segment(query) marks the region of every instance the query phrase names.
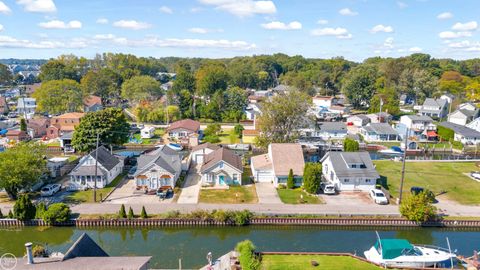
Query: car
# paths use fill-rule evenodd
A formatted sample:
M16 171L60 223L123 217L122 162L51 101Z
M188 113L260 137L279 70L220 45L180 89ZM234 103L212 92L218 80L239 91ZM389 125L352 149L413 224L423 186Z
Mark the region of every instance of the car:
M132 166L130 170L129 169L127 177L130 178L134 178L134 175L137 169L137 166Z
M14 112L10 112L8 115L9 118L15 118L19 115L18 114Z
M42 188L40 192L42 197L45 197L52 196L56 193L60 191L61 187L61 185L59 184L49 184Z
M470 175L471 177L477 180L480 180L480 172L471 172Z
M334 184L322 182L320 186L321 189L323 193L328 195L332 195L336 194L336 188Z
M388 204L389 202L383 191L379 189L372 189L369 194L373 201L377 204L384 205L384 204Z

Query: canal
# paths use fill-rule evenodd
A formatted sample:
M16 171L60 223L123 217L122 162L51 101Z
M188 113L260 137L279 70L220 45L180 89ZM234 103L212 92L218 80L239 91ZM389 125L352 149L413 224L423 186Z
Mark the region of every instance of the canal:
M376 229L382 238L404 238L409 240L413 243L433 245L447 247L446 237L449 238L452 248L457 250L459 254L470 256L474 250L480 249L480 230L464 230L413 228L390 229L386 228L356 228L285 226L249 226L241 227L150 228L146 229L134 228L96 229L79 229L71 227L44 228L40 227L28 227L21 229L0 229L0 254L9 252L19 256L24 256L24 243L28 242L41 243L47 243L50 250L63 252L84 232L88 233L104 250L112 256L129 255L144 255L153 256L150 268L173 268L178 267L178 259L182 258L183 268L195 268L206 264L206 254L210 251L217 257L233 249L236 243L245 239L251 239L260 251L298 251L349 252L358 254L363 256L363 251L369 248L376 239L375 233Z

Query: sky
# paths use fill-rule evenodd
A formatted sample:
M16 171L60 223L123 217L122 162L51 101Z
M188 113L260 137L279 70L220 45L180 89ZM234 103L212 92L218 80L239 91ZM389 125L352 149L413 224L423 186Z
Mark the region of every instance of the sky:
M102 52L130 53L139 56L163 57L168 56L221 58L248 55L283 53L290 55L300 55L311 58L327 58L342 56L349 60L360 61L372 56L397 57L419 52L427 53L437 58L467 59L480 57L480 32L478 24L480 7L480 0L258 0L8 0L0 0L0 58L54 58L62 54L73 54L90 58Z

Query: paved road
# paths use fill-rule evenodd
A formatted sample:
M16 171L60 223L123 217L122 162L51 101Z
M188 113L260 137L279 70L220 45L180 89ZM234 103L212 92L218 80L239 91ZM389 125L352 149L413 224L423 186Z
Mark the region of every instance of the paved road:
M195 204L198 202L200 189L201 185L200 176L198 172L200 169L200 165L195 166L197 167L192 167L188 174L187 174L185 182L177 202L179 204Z
M272 183L256 183L255 186L259 203L264 204L282 204L282 203L275 188Z

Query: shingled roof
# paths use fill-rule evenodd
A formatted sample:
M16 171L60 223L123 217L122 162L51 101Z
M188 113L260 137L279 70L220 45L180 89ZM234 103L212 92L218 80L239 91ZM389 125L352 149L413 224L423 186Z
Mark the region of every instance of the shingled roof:
M68 250L64 255L63 260L66 260L78 257L108 257L109 255L94 241L85 233L83 233Z
M198 132L198 131L200 128L200 122L189 119L185 119L171 123L169 127L165 130L168 132L172 130L179 129L185 129L194 132Z
M236 155L234 151L222 147L205 156L205 159L203 164L201 167L201 172L203 173L214 166L219 162L222 161L243 172L243 166L242 161L240 156Z
M120 161L118 158L111 154L109 150L103 146L98 147L98 163L102 165L104 167L109 171L115 167ZM94 150L89 154L94 158L96 157L96 150Z
M135 172L135 176L144 173L144 171L150 168L154 164L173 174L181 170L181 162L179 154L174 150L169 147L165 145L151 152L141 155L137 160L137 171Z

